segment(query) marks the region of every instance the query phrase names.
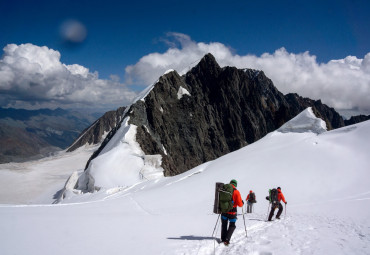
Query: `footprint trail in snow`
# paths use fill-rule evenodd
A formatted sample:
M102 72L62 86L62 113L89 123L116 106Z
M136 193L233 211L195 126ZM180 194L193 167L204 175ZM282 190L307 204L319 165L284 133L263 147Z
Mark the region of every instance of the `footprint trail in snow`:
M176 251L176 254L196 254L200 255L211 254L249 254L257 255L302 254L351 254L354 248L358 252L362 251L358 249L365 242L370 242L369 230L347 221L336 218L331 218L319 216L311 216L297 215L284 217L280 220L276 220L272 222L265 222L266 215L260 214L255 214L246 218L248 238L246 235L242 217L238 218L237 228L234 233L231 240L231 244L227 247L211 239L195 240L189 240L187 245L183 245L180 249ZM219 238L220 232L220 227L218 227L216 238ZM361 253L356 254L367 254L368 251L364 248ZM193 242L198 242L197 246Z

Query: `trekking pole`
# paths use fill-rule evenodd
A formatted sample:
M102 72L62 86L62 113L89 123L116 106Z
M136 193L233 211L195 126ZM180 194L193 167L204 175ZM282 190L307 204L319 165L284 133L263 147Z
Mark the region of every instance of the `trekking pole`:
M268 207L266 221L267 221L269 213L269 209L270 209L271 204L270 202Z
M218 223L219 219L221 214L220 213L217 219L215 227L213 231L212 236L213 237Z
M286 207L286 202L285 204L285 213L284 220L286 217L286 210L287 212Z
M213 232L212 236L212 238L217 227L219 219L221 215L220 213L216 222L215 228ZM214 255L216 254L216 237L214 240ZM217 230L216 233L217 235Z
M247 230L245 220L244 210L242 206L242 210L244 223L246 235L246 237L248 237L247 234Z

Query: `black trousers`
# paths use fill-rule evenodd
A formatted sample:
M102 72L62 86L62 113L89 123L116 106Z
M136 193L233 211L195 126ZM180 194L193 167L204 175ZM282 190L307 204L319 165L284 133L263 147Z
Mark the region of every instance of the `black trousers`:
M278 205L272 205L268 220L271 221L272 218L274 214L275 209L278 208L279 208L278 212L276 216L276 218L279 218L283 211L283 207L281 203L278 203Z
M236 214L234 215L226 213L222 213L224 214L221 214L221 224L222 222L221 229L221 242L230 241L231 237L233 233L236 228L236 225L235 225L237 218Z

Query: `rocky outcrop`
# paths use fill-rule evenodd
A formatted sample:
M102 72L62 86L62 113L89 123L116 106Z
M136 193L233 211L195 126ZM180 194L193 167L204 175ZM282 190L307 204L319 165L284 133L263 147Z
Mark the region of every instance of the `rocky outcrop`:
M72 145L68 148L67 152L73 151L82 146L86 144L97 144L101 142L105 138L104 135L108 133L120 123L123 114L126 107L120 107L115 111L111 111L107 112L90 126L82 132Z
M301 97L296 94L289 94L285 96L277 90L273 83L263 72L250 69L238 69L234 67L227 67L221 68L211 54L207 54L199 63L182 77L175 71L169 72L163 75L144 98L131 105L123 118L129 117L129 123L137 126L136 140L145 154L150 155L161 155L164 174L168 176L179 174L205 162L212 160L254 142L284 124L306 108L311 107L316 116L321 118L326 122L328 129L344 126L343 118L333 109L317 101ZM111 132L98 150L89 161L98 155L113 136L121 124L120 122Z
M341 115L337 112L336 112L334 108L331 108L324 104L322 104L321 100L313 100L308 98L304 98L296 94L287 94L285 97L294 115L296 115L308 107L312 107L314 114L319 118L325 121L327 126L328 130L339 128L345 126L344 121Z
M353 116L348 120L344 120L344 122L346 126L355 124L365 121L370 120L370 115L356 115L358 116Z

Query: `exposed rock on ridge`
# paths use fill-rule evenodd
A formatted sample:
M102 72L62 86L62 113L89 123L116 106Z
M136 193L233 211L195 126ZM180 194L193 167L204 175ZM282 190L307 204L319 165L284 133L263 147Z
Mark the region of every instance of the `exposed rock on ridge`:
M345 125L348 126L346 125L351 125L362 122L368 120L370 120L370 115L360 115L356 116L352 116L349 120L344 120Z
M102 142L104 134L109 132L120 123L123 114L126 107L120 107L115 111L111 111L107 112L90 126L84 130L71 146L68 148L67 152L73 151L82 146L86 144L97 144Z
M221 68L211 54L207 54L198 64L182 77L175 70L162 76L145 98L132 104L123 118L129 117L129 123L137 126L136 140L145 154L150 155L160 154L162 158L162 166L167 176L179 174L207 161L212 160L243 147L261 138L268 133L276 129L308 107L312 107L314 113L325 121L329 130L344 126L343 118L333 109L317 101L301 97L296 94L289 94L285 96L276 89L271 80L266 77L263 72L249 69L238 69L234 67L227 67ZM92 157L89 161L98 155L122 123L119 123L106 138L101 147Z

